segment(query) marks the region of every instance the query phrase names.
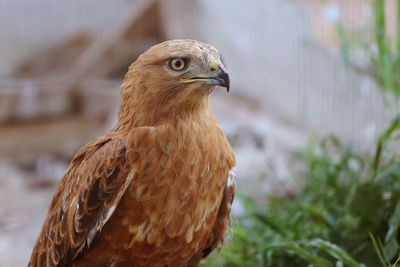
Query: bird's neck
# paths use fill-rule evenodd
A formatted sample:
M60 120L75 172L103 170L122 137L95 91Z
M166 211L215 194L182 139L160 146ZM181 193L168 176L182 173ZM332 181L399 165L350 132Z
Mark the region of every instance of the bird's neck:
M127 98L123 98L121 104L118 116L118 122L114 129L115 130L126 130L128 131L137 127L146 126L156 126L167 123L185 120L201 121L203 117L214 116L210 103L209 95L205 95L204 97L187 101L183 101L180 103L176 103L169 105L167 104L163 105L155 103L146 103L142 101L133 101L133 99Z

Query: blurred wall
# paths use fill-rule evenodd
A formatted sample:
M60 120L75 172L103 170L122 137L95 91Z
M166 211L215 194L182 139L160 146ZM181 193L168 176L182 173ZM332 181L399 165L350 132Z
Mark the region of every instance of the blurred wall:
M44 0L0 0L0 57L2 62L0 64L0 77L7 76L10 72L21 60L30 55L40 48L49 47L55 43L60 41L79 31L85 32L100 33L109 26L131 1L129 0L87 0L83 1L77 0L60 1Z
M164 9L169 9L167 21L171 21L167 30L172 38L192 38L204 40L213 44L223 53L231 73L233 88L241 94L256 100L264 111L289 122L300 126L308 132L317 132L322 134L332 132L346 140L362 146L368 145L389 122L391 117L384 106L378 87L370 77L355 72L344 64L338 52L326 45L336 33L337 23L342 20L349 25L358 21L361 15L364 22L366 14L371 18L371 10L367 10L369 1L358 1L359 5L346 0L330 1L293 1L279 0L257 1L224 0L218 1L207 0L197 1L179 1L184 8L176 9L170 3L176 3L176 0L168 0L164 2ZM320 20L311 19L317 10ZM183 12L183 10L192 10L192 12ZM180 21L186 21L183 26ZM317 29L317 35L312 31ZM325 19L323 24L321 19Z

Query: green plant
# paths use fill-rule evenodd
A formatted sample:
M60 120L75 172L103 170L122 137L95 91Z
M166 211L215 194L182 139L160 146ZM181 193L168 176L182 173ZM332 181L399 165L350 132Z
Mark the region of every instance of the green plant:
M240 201L246 208L246 214L235 219L233 230L233 240L222 249L218 257L211 257L206 266L395 266L399 260L400 191L400 161L396 155L395 146L400 130L400 117L398 117L380 137L373 153L357 153L349 146L343 145L335 136L329 136L318 142L314 141L305 149L296 155L308 166L302 175L307 181L305 186L296 199L276 198L265 199L265 202L258 203L249 197L241 196Z
M386 27L385 0L373 0L372 4L373 18L373 25L367 30L350 31L345 29L343 25L339 23L338 32L339 38L341 42L341 54L346 63L359 71L367 74L374 78L381 87L383 91L384 101L389 108L399 112L400 82L400 16L397 16L396 31L396 36L390 38L386 32ZM355 55L357 50L364 52L362 53L366 58L364 64L360 64ZM400 14L400 0L396 0L397 10L397 14Z

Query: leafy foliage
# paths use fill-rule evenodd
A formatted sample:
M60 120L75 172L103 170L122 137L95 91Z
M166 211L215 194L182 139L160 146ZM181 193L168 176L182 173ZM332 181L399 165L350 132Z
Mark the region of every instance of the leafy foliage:
M396 156L396 142L400 128L400 117L398 117L380 137L373 153L356 153L351 147L344 145L334 136L329 136L318 142L313 142L305 149L298 153L298 157L307 165L306 171L302 174L308 181L296 199L277 198L267 199L261 203L257 203L249 197L241 196L240 201L246 206L246 214L237 218L233 228L234 238L221 251L219 256L209 259L206 266L380 266L394 266L399 256L400 194L400 161Z
M365 30L360 28L358 31L348 31L341 23L338 28L338 33L341 44L341 54L346 63L358 70L371 76L376 80L383 90L383 94L386 105L397 112L400 110L400 102L398 101L400 97L400 16L397 16L396 29L396 36L389 36L386 31L387 27L386 22L385 6L386 0L372 0L373 24ZM356 55L363 54L366 59L360 61L368 61L361 64ZM400 0L396 0L397 10L397 14L400 14Z

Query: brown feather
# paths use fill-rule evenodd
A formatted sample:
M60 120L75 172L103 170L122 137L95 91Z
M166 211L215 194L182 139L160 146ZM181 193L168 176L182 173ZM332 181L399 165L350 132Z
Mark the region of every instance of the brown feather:
M197 83L183 84L179 80L196 70L207 70L210 58L220 60L217 50L209 45L190 40L175 40L160 44L148 50L131 66L125 78L121 92L122 100L117 125L106 135L87 145L78 152L61 181L54 196L45 222L32 254L29 266L195 266L215 248L222 246L227 228L230 224L230 208L236 190L232 170L235 165L235 159L231 147L220 128L209 103L209 95L215 87L209 84ZM176 56L189 56L194 69L181 74L169 71L165 65L167 59Z
M129 181L127 178L130 166L126 164L126 148L122 139L110 137L106 138L100 138L81 149L73 160L58 187L49 209L48 215L39 238L36 243L29 266L63 266L72 262L90 243L96 232L100 230L108 218L107 214L113 207L117 206Z

